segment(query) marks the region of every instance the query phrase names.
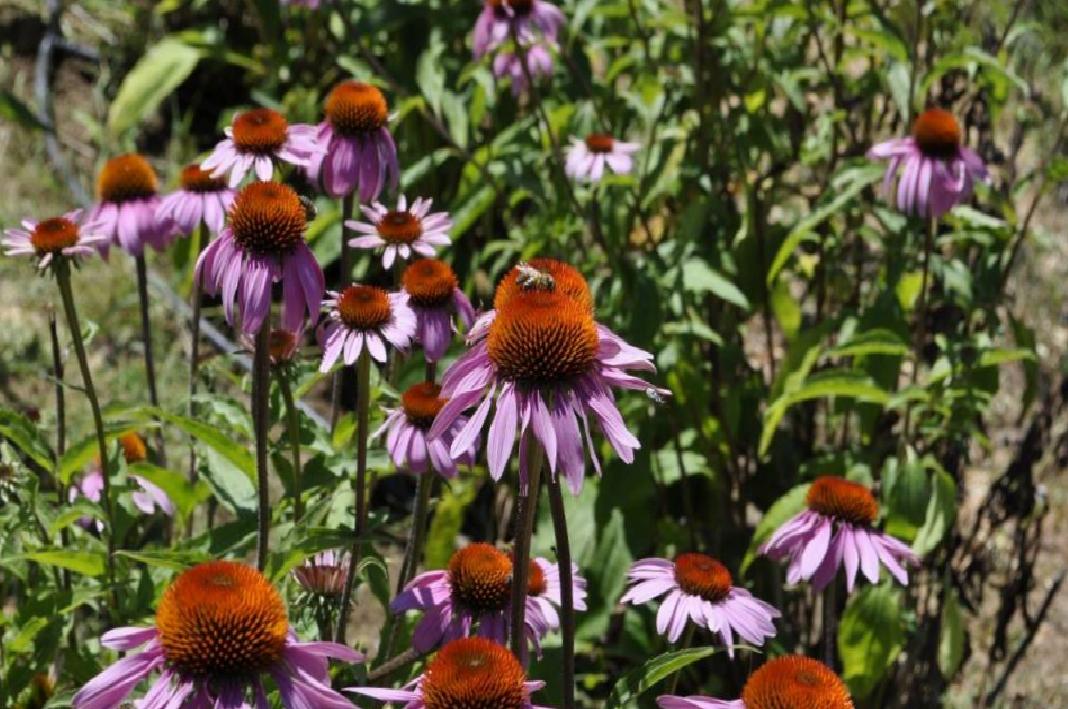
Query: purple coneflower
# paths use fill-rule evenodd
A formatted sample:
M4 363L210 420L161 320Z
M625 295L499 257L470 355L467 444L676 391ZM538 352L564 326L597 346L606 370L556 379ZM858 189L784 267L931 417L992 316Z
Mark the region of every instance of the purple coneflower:
M52 263L57 254L70 258L93 255L106 246L109 240L105 234L87 233L77 225L82 211L75 210L61 217L47 219L39 222L28 219L21 221L21 228L13 228L5 230L3 239L0 243L4 248L6 256L35 256L38 260L37 268L42 271Z
M639 144L619 141L606 134L592 133L582 140L572 137L572 144L567 153L565 171L570 178L596 183L602 179L606 165L616 174L629 174L633 167L632 154L638 150Z
M303 589L315 595L329 597L340 597L344 590L344 586L350 562L348 552L328 550L316 554L294 569L291 573Z
M131 493L131 499L136 507L144 514L151 515L158 509L167 516L173 516L175 512L174 503L163 489L141 476L131 473L130 477L136 485L138 489ZM103 476L98 459L81 478L78 482L68 489L68 500L73 503L81 496L95 503L100 502L104 484ZM128 465L148 460L148 452L144 441L136 432L128 432L117 437L125 460ZM94 529L99 532L104 528L101 521L83 517L77 523L85 529Z
M550 709L532 704L530 695L544 686L544 681L527 681L522 665L507 649L492 641L482 638L467 638L451 641L431 660L423 674L404 689L390 689L370 687L351 687L346 690L386 702L403 703L403 709L435 709L449 707L492 707L496 709Z
M266 108L256 108L237 114L234 118L231 126L225 129L226 138L218 143L210 156L201 163L201 168L208 172L214 177L222 177L229 174L229 187L236 188L251 169L259 181L271 181L276 160L306 169L322 151L315 138L316 130L313 126L301 124L290 125L279 112Z
M473 543L455 552L448 563L448 569L424 572L411 581L391 603L391 610L395 613L420 609L424 614L414 632L412 642L417 651L424 653L443 643L476 634L502 644L507 641L513 564L509 556L489 544ZM541 616L539 605L528 602L525 609L525 635L536 646L549 627L547 620Z
M316 129L316 139L321 152L308 166L308 176L314 182L320 182L325 192L335 198L346 196L359 189L359 201L366 203L376 200L386 183L394 190L400 178L396 147L388 126L389 115L386 100L378 88L369 84L351 80L337 84L329 95L324 106L325 119Z
M471 326L475 318L475 312L469 300L459 288L457 277L449 265L437 259L420 259L408 265L402 275L402 289L409 297L409 303L416 315L417 323L415 338L423 347L426 360L434 363L442 358L452 341L455 330L453 319L454 313L467 329Z
M734 633L753 645L762 646L766 638L775 636L774 619L782 616L776 608L753 596L746 589L732 585L731 574L724 565L712 557L698 553L682 553L672 562L666 559L650 558L639 560L629 569L628 578L632 585L620 602L639 605L666 593L657 615L657 630L674 643L680 638L687 619L720 635L729 656L734 656Z
M477 449L473 443L471 448L455 459L450 454L450 445L454 436L467 420L462 416L450 431L446 431L441 437L431 440L426 437L435 417L447 401L440 396L441 387L431 382L414 384L404 392L401 398L401 406L387 411L386 420L372 436L377 437L386 432L386 446L391 458L398 469L421 475L431 467L445 478L455 478L457 474L457 461L473 465Z
M476 22L473 35L473 50L476 58L480 58L512 38L513 34L528 43L539 36L555 44L560 30L566 21L562 11L554 5L544 0L485 0L484 6Z
M869 149L868 157L890 159L884 182L884 191L889 192L896 176L897 181L896 206L901 212L926 218L938 218L970 197L974 181L988 179L988 172L981 158L973 151L962 145L962 129L956 118L948 111L937 108L930 108L916 118L911 137L888 140Z
M799 655L786 655L770 660L755 671L748 679L743 689L741 698L734 700L723 700L700 696L661 696L656 699L660 709L853 709L853 703L844 683L833 670L817 660Z
M323 350L323 359L320 366L320 372L328 372L340 357L347 366L357 361L365 345L372 358L383 364L387 359L386 343L397 349L407 349L415 333L416 318L408 304L408 296L402 292L391 293L374 286L354 284L340 292L330 291L322 306L328 309L328 319L321 327L320 334Z
M73 709L110 709L121 705L129 693L145 678L157 671L161 673L137 705L141 709L166 709L180 706L186 709L241 709L252 705L267 706L261 675L269 675L278 688L284 708L351 709L351 702L331 689L327 658L359 663L364 657L344 645L327 642L299 642L289 625L286 610L280 595L261 573L246 565L225 560L199 564L181 573L164 593L159 602L153 628L124 627L104 633L101 644L114 650L129 651L144 646L139 652L131 652L84 685L73 698Z
M905 544L871 527L878 514L878 504L870 491L863 485L833 476L822 476L813 481L806 497L807 509L780 526L761 548L761 552L776 560L789 559L787 582L809 581L817 592L833 580L839 568L844 564L848 591L852 591L859 568L871 583L878 582L882 563L901 584L908 584L908 575L904 565L918 563L918 558Z
M522 56L511 50L501 49L496 53L493 63L493 75L499 79L510 78L512 95L517 96L529 90L528 69L530 80L537 81L544 77L552 76L553 70L553 59L551 50L555 48L555 44L545 41L523 42L523 51L525 55L527 67L524 69Z
M86 231L108 237L99 250L106 259L111 244L116 244L133 256L141 256L146 244L158 250L164 250L178 234L177 226L168 219L160 219L157 213L160 202L156 172L143 156L133 153L111 158L98 174L97 189L99 200L86 217L84 227Z
M572 492L579 493L584 479L586 456L583 439L599 474L601 468L593 447L588 415L593 416L623 462L631 463L640 443L626 426L615 403L612 386L641 390L657 399L670 392L652 387L626 370L656 371L649 353L629 345L594 320L590 293L583 277L570 266L548 259L540 259L514 267L497 288L494 310L478 319L468 339L475 344L443 374L443 395L449 398L430 431L430 439L442 434L462 412L477 405L476 411L453 441L451 452L465 451L485 426L492 405L497 409L488 430L487 455L491 477L499 481L511 456L517 431L523 441L532 433L544 448L553 476L560 467ZM520 477L525 480L527 446L520 444Z
M554 564L542 557L535 557L530 560L528 576L528 590L527 601L528 609L532 604L539 612L531 615L543 617L548 629L538 635L543 635L550 630L556 630L561 626L557 609L562 606L560 571L559 564ZM573 608L577 611L586 611L586 580L580 575L578 566L572 563Z
M448 234L452 224L447 212L431 213L432 199L417 198L409 208L405 196L401 195L396 210L390 210L376 201L371 207L360 206L369 222L351 220L346 222L345 226L364 235L350 239L349 245L356 248L373 249L385 246L382 263L384 268L390 268L397 256L404 260L411 258L413 253L428 257L435 256L435 247L451 244Z
M220 233L224 225L226 214L232 206L236 192L227 186L227 182L212 176L198 165L187 165L182 171L180 178L180 189L163 197L157 211L157 217L174 223L183 234L191 234L201 223L205 224L211 234L216 235Z
M282 327L294 332L302 327L305 317L317 317L325 287L323 273L304 240L306 221L305 209L296 193L286 185L270 182L249 184L236 195L228 226L202 253L197 263L195 275L206 293L215 294L221 290L225 317L232 326L235 322L235 305L240 308L242 332L251 335L256 334L270 313L272 284L281 280L283 297Z

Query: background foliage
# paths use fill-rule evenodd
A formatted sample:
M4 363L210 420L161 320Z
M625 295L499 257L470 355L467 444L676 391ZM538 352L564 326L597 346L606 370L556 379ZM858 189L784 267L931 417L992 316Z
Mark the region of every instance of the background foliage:
M600 320L652 353L674 399L659 408L639 394L622 398L623 414L644 445L631 467L608 455L604 476L567 503L576 559L590 583L590 609L578 617L582 706L646 706L659 679L682 668L680 692L736 697L748 665L698 650L668 657L649 610L617 607L628 566L634 559L697 548L722 558L755 593L785 610L771 653L822 650L810 592L784 586L783 570L753 555L757 545L802 505L805 483L818 474L841 474L877 488L885 528L925 556L909 587L863 586L843 603L837 646L840 669L860 706L934 706L945 696L964 707L1002 700L1005 682L1044 618L1042 574L1035 572L1047 504L1033 471L1053 444L1060 393L1041 361L1042 325L1010 298L1021 246L1034 238L1041 202L1063 178L1065 10L1053 2L620 0L561 2L569 21L552 80L525 100L494 82L487 63L470 60L469 35L479 3L338 1L318 12L288 10L271 1L177 0L145 3L86 2L3 4L2 134L11 155L0 210L5 225L77 202L104 158L133 149L149 154L169 185L180 167L213 146L235 109L259 104L283 109L292 122L318 122L325 91L348 76L380 84L391 102L406 194L431 196L455 218L450 260L475 303L486 305L503 269L536 253L568 259L589 277ZM32 678L46 672L56 679L55 707L108 659L97 644L104 561L100 540L72 525L92 504L63 505L56 492L93 458L86 411L68 377L71 432L64 451L57 448L47 325L52 291L24 266L3 260L5 333L0 350L2 488L0 582L4 603L0 703L30 702ZM173 469L139 468L171 494L192 531L122 511L122 618L143 620L174 570L206 557L245 557L254 545L255 507L245 373L225 346L210 357L201 420L184 418L187 339L182 311L165 293L187 294L192 273L188 241L154 262L165 420ZM992 166L993 181L941 223L924 323L917 321L924 225L898 215L876 192L882 169L863 158L872 143L907 132L911 114L926 104L951 108L966 127L967 142ZM153 425L144 401L128 264L115 257L76 275L113 433ZM272 576L297 598L286 573L307 554L343 543L352 426L332 436L307 415L301 421L312 500L306 525L276 524ZM382 448L372 447L378 550L356 618L359 642L376 647L388 589L384 575L406 537L412 483L390 473ZM511 531L497 520L501 497L479 467L441 490L424 564L440 568L461 537L507 541ZM559 142L602 130L642 143L635 174L572 190L552 166ZM322 264L335 260L340 245L339 205L320 198L309 238ZM302 365L300 391L313 410L325 411L329 395L311 360ZM55 48L54 69L34 86L35 51L50 31L67 38ZM992 457L1013 459L991 485L979 485L967 472ZM1007 392L1018 433L996 441L991 429L1005 418L993 404ZM188 483L178 454L194 438L204 482ZM556 658L551 646L533 671L550 682L542 703L553 704ZM281 440L273 462L284 487L288 465ZM58 137L60 162L45 163L47 142ZM299 628L315 633L313 616L294 609ZM395 394L378 381L374 400L387 405ZM537 103L551 123L551 139L538 127ZM539 533L534 550L551 555L550 536ZM967 664L984 679L955 684ZM420 376L412 363L400 382Z

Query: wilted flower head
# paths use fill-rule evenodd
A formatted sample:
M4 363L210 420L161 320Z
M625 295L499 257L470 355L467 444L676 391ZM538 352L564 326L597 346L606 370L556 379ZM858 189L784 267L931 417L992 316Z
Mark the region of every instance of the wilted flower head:
M761 548L761 552L777 560L789 559L787 582L810 581L815 590L820 591L833 580L838 569L845 564L847 588L851 593L859 568L872 584L879 581L881 563L902 584L908 584L908 575L904 565L919 563L916 555L902 542L873 528L878 512L878 504L870 491L863 485L833 476L822 476L813 482L806 496L806 509L779 527Z
M295 330L290 330L283 328L273 328L268 335L268 352L271 365L276 367L288 364L295 358L304 339L304 327L303 323ZM253 335L242 334L242 343L249 352L253 351L255 347L255 339Z
M443 434L468 407L477 409L452 442L453 454L466 449L480 434L494 405L496 410L488 429L487 455L491 477L499 480L511 455L517 434L524 443L530 434L536 437L546 454L552 476L560 469L573 493L580 491L585 475L586 447L598 473L601 467L593 448L588 416L592 415L622 460L629 463L640 444L626 426L615 403L612 387L639 389L660 396L669 394L630 374L626 370L656 371L650 354L630 345L594 320L590 293L584 279L572 267L545 258L516 266L499 285L494 301L495 309L478 318L468 337L474 345L443 374L443 395L450 398L431 428L431 439ZM525 481L527 445L520 444L520 477Z
M326 659L335 658L350 662L362 661L362 656L344 645L326 642L299 642L289 625L286 610L280 595L261 573L246 565L228 561L217 561L197 565L180 574L164 593L157 607L154 627L123 627L105 633L101 644L114 650L129 651L144 645L143 649L125 656L84 685L73 698L73 709L109 709L120 706L132 689L152 673L160 674L138 705L141 709L164 709L181 706L187 709L239 708L252 705L267 706L261 677L268 674L278 687L284 708L351 709L351 703L331 689Z
M183 234L189 235L202 223L206 226L212 235L217 235L223 228L226 214L232 206L236 192L228 186L224 180L213 177L198 165L192 164L183 168L180 178L180 189L164 197L157 210L158 218L172 221Z
M468 329L474 321L475 313L468 299L460 289L456 275L448 264L436 259L420 259L407 266L402 275L402 289L409 297L409 303L416 316L417 323L415 338L422 346L427 361L436 362L442 358L452 341L455 330L453 319L454 313Z
M721 562L707 555L698 553L682 553L673 561L657 558L643 559L635 563L628 574L630 587L620 602L639 605L667 593L657 614L657 632L666 635L671 642L678 642L688 619L720 636L729 656L734 656L734 632L749 643L759 646L775 634L773 620L782 614L774 607L754 597L746 589L732 585L731 573Z
M306 317L314 317L318 314L325 286L323 273L304 239L306 223L305 209L296 193L288 186L271 181L249 184L239 192L232 208L230 222L219 237L207 247L198 260L195 275L206 293L213 294L221 291L225 317L232 326L235 322L235 305L240 307L242 332L251 335L257 333L270 313L272 283L282 281L282 328L295 332L301 328Z
M415 332L416 318L408 304L408 296L402 292L391 293L374 286L352 284L340 292L330 291L322 306L328 310L328 318L319 332L324 354L319 371L328 372L340 358L347 366L356 363L365 346L376 362L385 363L387 356L386 343L398 349L407 349Z
M987 169L980 157L962 144L962 129L956 118L948 111L932 107L916 118L912 136L890 140L876 145L868 152L869 157L890 159L884 182L884 191L888 193L897 178L896 205L901 212L922 217L938 218L971 196L974 181L988 179Z
M566 161L565 171L572 179L597 183L602 179L606 166L617 174L629 174L633 168L632 154L638 150L638 144L619 141L609 135L601 133L593 133L582 139L572 138Z
M256 108L237 114L234 118L231 126L225 129L226 138L218 143L210 156L201 163L201 168L217 178L229 174L229 187L236 188L251 170L259 181L271 181L274 171L275 160L306 169L322 150L315 140L315 127L301 124L291 125L279 112L266 108Z
M429 663L424 673L405 689L391 689L368 687L351 687L346 690L387 702L403 703L404 709L461 709L476 708L511 709L548 709L532 704L530 694L545 686L543 681L527 681L522 665L505 647L490 640L479 638L456 639L445 645Z
M178 228L173 222L156 214L160 203L157 174L145 158L135 152L110 159L99 172L97 179L98 201L87 215L84 227L85 231L107 237L99 249L106 258L110 244L116 244L132 255L141 256L146 244L158 250L166 249L178 233Z
M387 411L386 419L374 436L379 436L386 432L386 445L391 458L397 468L419 475L424 473L431 467L445 478L454 478L457 474L457 461L473 465L477 449L475 443L455 460L450 453L450 446L454 436L466 421L466 417L460 417L452 429L444 433L441 437L431 440L426 437L435 417L447 401L440 396L441 387L431 382L412 385L401 396L401 406Z
M476 58L480 58L512 38L513 32L520 40L528 44L539 37L554 44L565 21L564 13L553 4L544 0L485 0L483 8L476 22L473 37L473 50Z
M435 256L435 247L448 245L450 241L448 234L453 224L447 212L429 213L433 202L429 199L417 198L409 207L405 196L401 194L396 210L389 210L377 201L371 207L361 206L361 210L369 222L351 220L346 222L345 226L364 235L350 240L349 245L356 248L373 249L384 247L382 264L384 268L390 268L397 256L406 261L416 254L427 257Z
M756 670L748 679L738 700L723 700L697 696L684 697L674 696L662 696L657 699L659 709L853 709L853 703L845 684L829 667L814 659L798 655L786 655L769 661Z
M1 243L7 256L32 256L38 259L38 269L43 270L49 266L58 255L70 258L92 255L107 245L109 240L106 235L97 233L86 233L78 224L81 211L75 210L61 217L46 219L40 222L27 219L22 221L21 228L6 229Z
M350 562L349 553L329 550L318 553L305 560L303 564L293 569L292 574L295 579L305 591L319 596L332 597L340 597L343 593Z
M368 203L378 198L383 187L387 184L394 190L400 178L396 147L388 126L389 116L387 102L379 89L371 84L351 80L337 84L327 98L324 106L325 120L314 130L320 152L309 164L307 172L312 182L320 182L326 193L336 198L348 195L358 189L360 202Z

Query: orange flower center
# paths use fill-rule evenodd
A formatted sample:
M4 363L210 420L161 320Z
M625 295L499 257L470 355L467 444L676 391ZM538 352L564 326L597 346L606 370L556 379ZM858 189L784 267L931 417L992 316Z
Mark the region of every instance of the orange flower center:
M180 184L182 189L189 192L204 193L221 191L227 188L227 183L222 179L212 177L210 172L204 170L197 164L191 164L183 168L180 177Z
M952 113L939 108L932 108L925 111L916 118L913 130L915 143L923 153L929 157L944 159L955 157L958 153L962 140L962 130L960 124Z
M565 381L588 372L595 359L599 340L592 315L588 309L560 292L534 290L510 298L490 326L487 342L489 356L503 377L534 386Z
M147 460L147 449L144 440L136 432L132 432L123 433L118 439L124 455L125 461L130 464Z
M452 641L443 648L429 664L423 678L421 689L426 709L519 709L525 705L524 672L521 665L508 650L488 639L475 637Z
M285 118L279 112L266 108L256 108L237 115L232 123L232 140L239 152L263 155L273 154L285 144L289 126Z
M807 507L812 510L857 525L869 525L873 523L878 514L878 504L869 489L861 484L832 476L823 476L816 479L809 488L806 499Z
M533 560L529 561L528 578L528 595L532 597L540 596L546 592L547 588L547 582L542 568Z
M118 203L155 196L158 189L157 177L154 170L142 156L132 153L113 158L107 162L99 173L97 183L98 195L102 201Z
M286 361L290 358L294 351L297 343L295 333L286 330L274 329L269 333L268 342L269 357L276 362L281 362Z
M346 288L338 298L338 309L342 322L349 328L359 330L369 330L376 329L384 325L389 321L391 314L390 303L386 291L378 287L355 284Z
M538 283L531 283L530 269L541 272L546 278L541 278L546 284L551 280L551 289L560 292L584 306L592 310L592 299L587 282L578 270L566 263L549 258L539 257L525 263L527 270L516 266L502 279L495 294L494 308L500 310L515 295L538 287Z
M288 627L287 614L280 595L264 576L250 566L228 561L216 561L198 565L182 573L164 593L157 608L156 623L166 660L181 673L194 677L226 679L254 676L278 663L285 643Z
M419 238L423 232L421 220L409 212L390 211L376 225L379 236L389 244L410 244Z
M231 228L236 242L244 251L262 255L281 255L289 252L303 239L306 222L305 210L295 191L286 185L272 182L254 182L242 189L235 198L230 217Z
M442 307L451 302L458 283L457 277L449 265L439 259L420 259L407 266L402 276L402 284L405 291L409 294L411 303L416 306L430 308Z
M584 139L588 150L594 153L610 153L614 146L615 141L613 137L607 134L599 133L591 133Z
M505 9L506 7L510 8L515 16L524 16L530 14L535 0L486 0L487 4L492 7L498 17L504 18L508 16Z
M749 678L742 692L742 698L747 709L853 709L853 703L843 682L832 670L819 661L799 655L788 655L771 660L758 669Z
M431 382L424 382L409 387L402 395L402 408L409 422L422 429L429 429L435 418L448 400L440 397L441 387Z
M30 241L38 254L54 253L59 252L63 249L76 245L78 241L78 228L74 223L64 217L56 217L39 222L33 230L30 236Z
M344 136L356 136L377 130L385 126L388 120L388 108L386 100L380 90L375 86L357 81L345 81L334 88L326 100L324 109L326 117L335 131Z
M511 592L512 562L508 556L491 545L483 543L473 543L453 554L448 565L448 570L453 599L455 603L475 613L501 611L507 608Z
M675 580L684 593L700 597L711 602L721 601L729 594L732 582L731 574L723 564L708 555L697 553L684 553L677 556L675 562Z

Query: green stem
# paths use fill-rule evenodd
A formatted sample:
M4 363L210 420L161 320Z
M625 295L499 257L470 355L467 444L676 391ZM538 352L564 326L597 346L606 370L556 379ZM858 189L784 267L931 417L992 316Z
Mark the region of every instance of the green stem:
M934 246L935 235L937 228L937 217L930 217L926 224L922 265L921 286L915 310L916 314L915 336L913 345L915 360L910 377L910 382L913 386L917 383L920 369L923 361L923 350L926 338L926 333L928 302L928 284L930 276L930 263ZM903 435L903 444L909 439L911 429L912 404L910 400L906 407L902 431Z
M146 375L150 402L153 408L158 410L160 406L154 360L147 280L147 266L145 256L141 253L135 257L137 287L138 293ZM160 420L156 415L157 427L155 433L155 439L157 460L162 467L166 467L166 458L162 428Z
M64 375L64 369L58 335L58 326L54 309L49 314L49 326L51 349L53 364L53 376L55 380L55 392L57 415L57 429L56 454L58 458L62 458L66 449L66 417ZM67 487L56 477L55 482L58 499L62 501L67 499ZM60 532L60 538L64 548L69 548L70 540L69 530L65 526ZM66 568L63 572L63 588L68 591L71 589L71 572Z
M525 491L521 485L517 501L517 527L513 550L513 574L511 596L511 627L510 648L515 657L521 659L525 656L525 604L528 593L528 579L531 542L536 519L536 511L540 488L541 472L545 454L538 439L531 433L521 445L527 445L527 459L529 467L527 485Z
M834 578L823 591L822 609L823 613L823 620L822 624L824 637L824 663L833 670L836 665L837 611L836 584Z
M106 570L110 608L116 609L118 602L115 585L114 558L115 548L114 529L114 516L110 482L110 466L105 432L100 405L92 378L85 349L85 345L72 291L69 261L64 257L57 255L54 258L54 270L83 383L83 387L90 404L97 441L101 469L103 506L106 522L105 538L107 551Z
M299 522L303 515L302 504L302 477L299 420L299 414L292 391L287 372L284 367L278 367L276 371L276 376L286 409L287 425L287 433L291 450L293 474L293 490L294 522Z
M270 380L269 340L270 326L268 317L256 334L253 357L252 384L252 415L254 427L256 454L258 527L257 568L262 572L266 567L268 555L271 513L269 495L268 443L269 413L268 409Z
M680 643L677 648L679 651L687 649L691 644L695 633L696 625L690 621L687 625ZM673 674L667 689L667 694L672 695L676 694L678 685L683 671L678 671Z
M339 618L335 633L335 642L344 643L346 630L360 557L362 538L366 529L367 506L367 491L366 487L370 392L370 354L366 347L361 352L357 365L357 468L353 483L356 504L354 524L354 539L351 550L349 568L339 611Z
M199 279L194 278L191 297L191 305L192 315L190 325L191 342L190 347L189 387L188 415L191 419L196 420L197 411L196 400L199 372L199 358L202 287ZM195 484L198 478L195 442L195 437L189 436L189 457L188 476L191 483ZM196 250L199 254L199 246L204 230L199 224L192 238L193 243L197 245ZM191 513L186 523L186 536L191 538L193 530L193 517Z
M353 217L355 206L355 194L350 194L342 198L341 213L342 226L341 231L341 267L339 291L343 291L351 282L354 255L352 247L348 243L350 235L344 223ZM331 407L331 432L336 428L344 404L343 399L346 388L346 381L351 384L351 368L343 367L334 373L332 386Z
M575 614L573 592L572 563L563 497L561 491L559 475L551 475L548 484L549 503L553 523L559 572L561 595L561 623L563 659L563 709L575 709Z

